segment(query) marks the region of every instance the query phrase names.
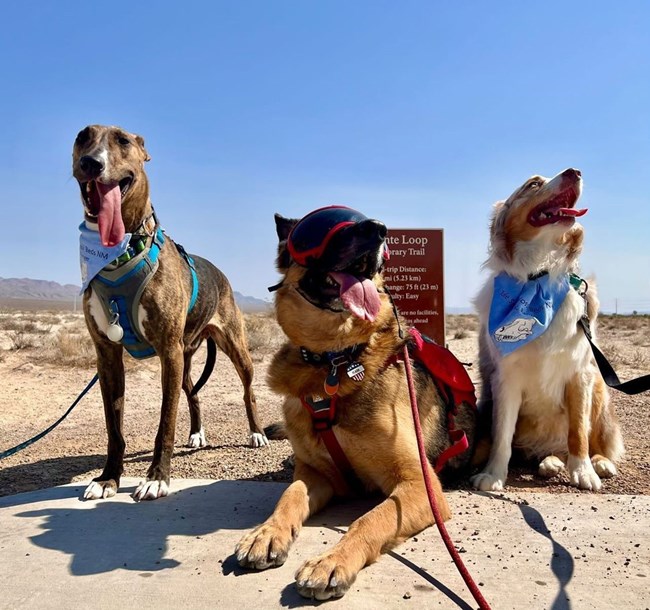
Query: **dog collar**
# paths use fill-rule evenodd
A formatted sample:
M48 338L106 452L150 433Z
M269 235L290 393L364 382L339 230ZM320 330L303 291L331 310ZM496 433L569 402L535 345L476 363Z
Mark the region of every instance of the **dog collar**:
M339 351L330 351L318 353L314 353L304 347L300 347L301 356L304 362L313 366L329 366L329 372L324 383L324 391L328 396L332 396L337 393L340 384L339 379L339 369L345 366L346 373L350 379L359 382L363 380L365 373L365 368L356 358L365 348L367 344L358 344Z

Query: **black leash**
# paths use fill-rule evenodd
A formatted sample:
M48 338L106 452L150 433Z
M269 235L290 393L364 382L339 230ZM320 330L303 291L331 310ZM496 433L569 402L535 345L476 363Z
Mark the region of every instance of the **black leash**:
M579 325L583 330L586 337L590 345L597 364L605 382L610 387L629 395L633 395L650 390L650 374L624 382L620 381L612 366L597 346L593 343L591 329L586 315L579 320Z
M70 413L97 381L98 379L98 374L96 374L64 414L59 419L46 429L40 433L28 440L23 442L16 446L10 449L0 453L0 460L10 456L18 452L39 440L45 436L59 425Z

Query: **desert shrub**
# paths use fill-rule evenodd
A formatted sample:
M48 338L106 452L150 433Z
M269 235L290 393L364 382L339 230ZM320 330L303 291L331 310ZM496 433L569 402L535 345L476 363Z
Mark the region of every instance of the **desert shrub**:
M40 359L46 362L62 366L85 367L95 367L96 357L94 346L92 340L87 332L70 332L66 330L60 330L52 339L49 345L44 349L40 355Z
M14 331L9 331L7 335L11 343L10 350L20 350L33 348L38 346L39 342L33 334L19 330Z
M455 339L464 339L468 337L469 337L469 333L466 329L462 328L455 331L453 337Z
M246 314L244 315L249 350L252 352L270 350L275 350L284 342L285 337L283 332L277 323L272 313L257 313L253 314Z

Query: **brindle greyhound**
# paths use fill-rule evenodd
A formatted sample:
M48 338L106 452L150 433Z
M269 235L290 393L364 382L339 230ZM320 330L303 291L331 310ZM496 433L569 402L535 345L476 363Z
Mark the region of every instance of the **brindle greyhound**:
M150 159L142 137L115 127L90 125L78 133L73 150L73 174L80 186L86 227L99 231L100 246L109 247L124 241L126 232L141 240L139 247L151 247L157 235L161 237L157 259L158 267L142 292L133 322L143 341L148 342L161 360L162 380L162 402L161 415L152 462L145 481L141 482L133 495L135 500L155 499L168 494L178 404L181 387L187 396L191 418L189 447L201 447L206 445L199 404L190 375L192 357L204 339L214 342L232 361L244 386L244 397L250 430L250 445L255 447L269 444L258 420L255 397L252 389L253 365L248 351L242 316L234 301L232 289L224 274L204 258L190 257L159 230L149 196L149 186L143 163ZM107 310L95 282L91 282L84 294L84 311L86 323L96 348L98 373L104 406L108 436L108 454L103 473L91 482L84 492L84 499L108 498L116 494L122 472L125 446L122 430L124 390L123 344L108 339L115 338ZM195 291L198 279L198 297Z

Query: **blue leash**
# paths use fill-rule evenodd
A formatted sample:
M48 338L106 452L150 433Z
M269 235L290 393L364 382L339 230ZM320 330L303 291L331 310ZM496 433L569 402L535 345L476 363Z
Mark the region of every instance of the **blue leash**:
M61 423L70 413L97 381L98 379L98 374L95 375L69 408L56 422L40 433L28 440L23 442L16 446L4 452L0 453L0 460L10 456L18 452L44 437Z

